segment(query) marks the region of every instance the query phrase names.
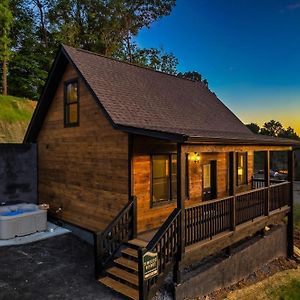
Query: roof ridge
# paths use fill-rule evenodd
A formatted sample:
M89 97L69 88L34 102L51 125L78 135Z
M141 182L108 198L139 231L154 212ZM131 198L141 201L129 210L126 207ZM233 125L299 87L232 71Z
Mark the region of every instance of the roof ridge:
M111 57L98 53L84 49L80 48L76 48L68 45L62 44L63 47L67 47L77 50L75 51L79 51L87 53L93 55L99 56L116 62L125 64L129 65L143 69L151 71L165 75L174 77L180 80L185 80L190 82L194 82L194 83L203 85L206 88L211 92L214 93L209 89L207 85L205 85L202 81L198 81L186 78L178 77L177 75L168 73L150 68L150 67L140 65L132 62L124 61L121 60L116 58Z

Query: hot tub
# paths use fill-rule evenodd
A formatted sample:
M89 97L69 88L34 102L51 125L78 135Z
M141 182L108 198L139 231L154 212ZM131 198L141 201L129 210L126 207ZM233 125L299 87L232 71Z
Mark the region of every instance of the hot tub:
M36 204L30 204L23 203L12 205L0 206L0 239L9 239L29 234L40 231L45 231L47 227L47 211L40 209Z

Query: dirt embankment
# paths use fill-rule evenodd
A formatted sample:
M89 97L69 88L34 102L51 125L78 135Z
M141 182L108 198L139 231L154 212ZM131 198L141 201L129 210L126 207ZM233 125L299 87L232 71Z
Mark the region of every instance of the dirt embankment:
M18 121L14 122L2 121L0 119L0 143L22 143L24 137L28 126L29 125L29 121Z

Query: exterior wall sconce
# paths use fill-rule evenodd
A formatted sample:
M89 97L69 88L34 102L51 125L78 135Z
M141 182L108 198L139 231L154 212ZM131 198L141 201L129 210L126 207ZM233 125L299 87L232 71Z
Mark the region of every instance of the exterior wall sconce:
M200 161L200 154L198 152L194 152L189 154L189 159L195 163L199 163Z

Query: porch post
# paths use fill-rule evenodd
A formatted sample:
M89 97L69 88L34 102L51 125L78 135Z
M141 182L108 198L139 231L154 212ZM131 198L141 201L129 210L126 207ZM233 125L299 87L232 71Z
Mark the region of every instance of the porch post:
M287 233L287 238L288 242L287 249L287 253L288 257L292 257L294 253L294 245L293 230L294 232L293 223L293 190L294 170L294 152L295 151L292 150L288 151L288 181L290 182L289 189L289 200L290 210L288 214Z
M236 225L236 196L235 198L237 182L236 165L236 157L235 152L229 152L229 196L233 196L233 199L231 203L231 230L233 230L234 232Z
M265 187L268 187L266 194L265 211L265 216L267 216L269 215L270 205L270 168L270 151L265 151L264 154L264 183Z
M181 279L180 261L182 260L185 249L185 192L185 162L186 164L184 152L182 154L182 144L178 142L177 147L177 208L181 210L181 216L179 239L179 246L178 244L179 250L178 257L174 267L173 274L173 279L175 283L180 283Z

